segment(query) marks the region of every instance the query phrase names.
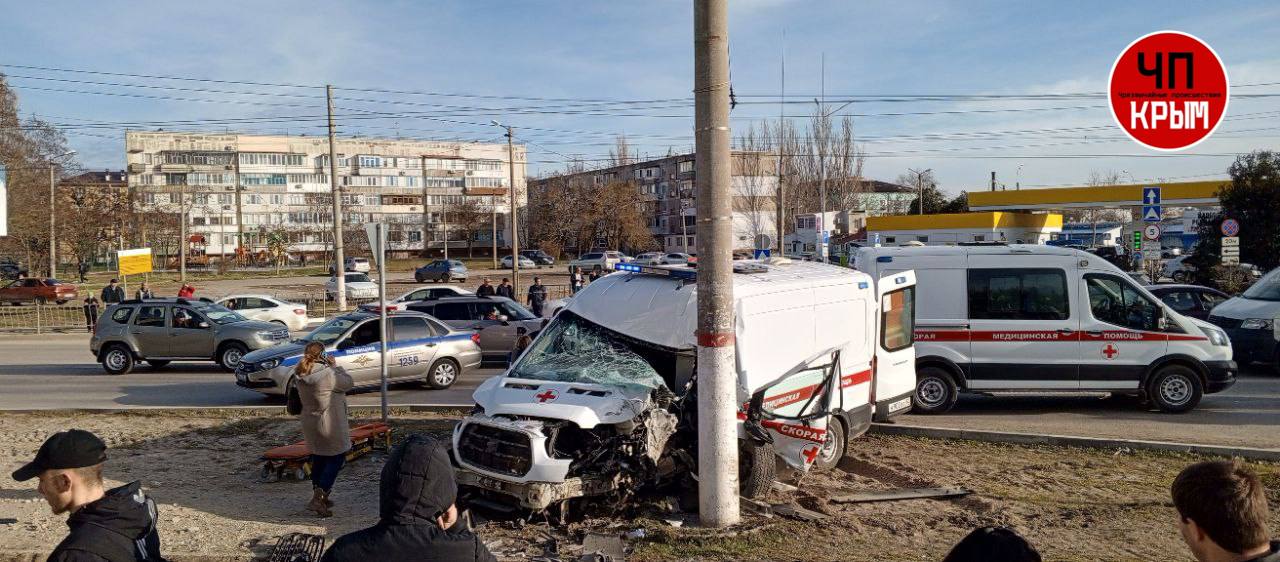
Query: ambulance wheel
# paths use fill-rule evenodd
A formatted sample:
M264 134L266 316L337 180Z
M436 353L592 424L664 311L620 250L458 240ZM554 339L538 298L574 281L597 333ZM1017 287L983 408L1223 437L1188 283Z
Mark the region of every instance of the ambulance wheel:
M748 441L743 444L740 456L739 472L741 493L744 497L755 498L763 496L769 492L776 477L776 459L772 443L753 443Z
M913 396L913 411L925 414L938 414L943 413L951 409L958 399L958 389L955 382L950 373L938 367L924 367L918 370L916 390Z
M1197 374L1189 368L1181 365L1170 365L1160 369L1151 380L1148 385L1148 396L1152 402L1160 411L1168 413L1183 413L1195 408L1203 397L1203 387Z
M828 470L834 468L844 456L847 444L847 435L842 421L835 416L829 416L827 420L826 438L815 460L814 468L821 470Z

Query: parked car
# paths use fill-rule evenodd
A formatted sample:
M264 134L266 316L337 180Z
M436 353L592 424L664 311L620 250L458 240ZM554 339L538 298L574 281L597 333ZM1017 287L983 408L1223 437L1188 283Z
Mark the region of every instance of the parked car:
M436 260L416 269L414 275L416 282L423 283L429 281L444 283L455 281L465 282L468 277L468 269L460 260Z
M344 273L344 279L346 298L360 299L367 298L378 298L378 285L371 280L367 274L361 273ZM337 281L336 277L332 277L325 283L325 294L327 299L335 299L337 292Z
M367 258L359 257L346 257L344 260L344 270L348 272L352 272L367 273L371 271L371 266L370 262ZM329 268L329 274L334 275L334 269L332 265Z
M535 269L539 267L538 264L531 259L521 255L519 264L522 269ZM501 258L500 263L500 267L506 269L511 269L513 261L511 255L506 255Z
M1202 320L1207 320L1212 309L1231 297L1227 294L1215 289L1196 285L1174 284L1150 285L1145 288L1171 308L1181 314Z
M551 255L540 249L536 249L534 250L524 250L520 252L521 255L534 261L536 264L550 266L554 265L555 261Z
M268 395L287 396L295 392L293 371L307 344L313 341L324 344L327 353L352 376L356 388L365 389L379 386L381 378L380 355L381 351L380 320L379 315L364 311L356 311L331 319L299 340L247 354L236 371L236 384ZM420 313L397 311L389 315L388 370L389 383L420 382L433 389L449 388L464 371L479 365L481 357L476 334L454 329L435 319Z
M12 282L0 289L0 302L8 302L15 305L26 303L42 303L53 302L60 305L78 298L78 291L76 285L49 278L25 278Z
M427 314L457 329L473 330L479 333L479 344L485 361L505 363L516 339L517 328L524 327L530 333L540 328L541 320L519 304L504 297L464 296L412 303L407 306L409 310Z
M621 252L613 251L606 251L604 252L591 252L584 254L577 259L570 262L570 267L576 267L580 269L601 271L612 270L619 263L625 263L631 260Z
M27 270L14 262L4 262L0 264L0 279L15 279L28 274Z
M663 256L661 263L665 265L695 265L697 262L697 258L691 254L676 252L672 253L668 253Z
M1190 254L1185 254L1166 261L1164 264L1162 275L1171 279L1176 283L1186 283L1192 279L1195 267L1185 261L1192 255ZM1239 266L1248 270L1255 280L1262 278L1262 272L1257 266L1247 263L1241 263Z
M214 302L234 311L249 319L275 323L284 326L292 331L299 331L304 330L308 321L307 306L303 304L286 301L267 295L236 294L219 299Z
M1241 363L1266 362L1280 370L1280 334L1277 330L1277 323L1280 318L1280 267L1269 272L1240 295L1229 299L1212 309L1208 321L1224 329L1232 341L1236 361Z
M646 252L638 255L633 258L632 263L643 265L662 265L665 254L661 252Z
M214 361L228 371L234 371L248 352L269 347L286 341L290 338L288 329L274 323L251 320L225 307L204 300L166 299L128 300L108 307L100 319L90 341L90 350L109 374L117 375L129 373L138 361L145 361L155 368L161 368L173 361Z
M455 296L469 296L475 294L471 291L454 285L442 284L425 286L416 288L390 301L383 303L366 303L359 306L361 310L376 312L382 307L386 307L388 311L407 310L407 305L415 302Z

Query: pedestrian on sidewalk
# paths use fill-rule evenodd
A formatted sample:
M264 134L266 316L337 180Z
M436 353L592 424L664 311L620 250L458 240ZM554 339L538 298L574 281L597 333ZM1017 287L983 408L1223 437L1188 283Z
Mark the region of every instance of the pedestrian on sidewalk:
M575 294L581 290L584 284L585 280L580 268L581 267L574 266L570 276L572 294Z
M410 436L392 451L381 472L379 502L379 522L374 526L339 537L323 556L320 562L367 562L375 560L430 562L460 561L497 562L495 558L476 534L470 529L469 518L465 513L460 514L455 504L457 488L446 446L433 438L416 434Z
M195 292L195 288L191 284L187 283L183 283L177 294L177 298L192 298Z
M547 290L545 286L541 284L540 277L534 276L533 283L528 290L527 301L534 315L541 318L543 312L543 308L547 298Z
M104 287L101 292L101 300L104 305L116 304L125 300L125 292L123 288L118 285L118 279L112 278L107 286Z
M154 294L145 282L141 282L139 287L135 294L135 298L139 300L145 299L149 299L154 298Z
M1171 495L1178 517L1177 525L1183 539L1193 555L1199 562L1280 562L1280 541L1272 540L1268 530L1269 512L1266 490L1258 476L1238 459L1227 461L1209 461L1197 463L1187 467L1176 478L1171 487Z
M87 332L92 334L96 329L96 325L99 314L100 301L91 293L86 296L83 302L83 311L85 316Z
M353 380L344 368L337 366L333 358L327 355L323 343L313 341L306 345L303 357L295 368L296 387L300 404L300 418L305 441L311 453L313 495L306 508L321 517L332 517L330 493L338 475L345 462L345 456L351 447L346 392L353 387Z
M482 280L482 284L476 289L476 295L481 297L488 296L494 296L496 292L494 287L491 283L490 279L486 277Z
M514 288L510 283L509 279L504 277L496 289L496 294L499 296L508 298L514 300L515 298L515 293Z
M160 552L160 542L157 530L158 513L154 502L142 492L140 480L106 491L102 475L107 456L105 443L88 431L74 429L55 434L45 441L32 461L12 473L13 479L20 482L38 478L38 492L47 502L55 515L70 513L67 521L69 533L46 559L50 562L73 562L164 561Z

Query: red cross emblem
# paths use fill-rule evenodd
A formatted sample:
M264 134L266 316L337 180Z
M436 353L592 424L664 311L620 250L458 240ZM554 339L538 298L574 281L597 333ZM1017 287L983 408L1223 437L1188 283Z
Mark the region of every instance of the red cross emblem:
M534 396L539 403L544 403L550 401L554 401L558 397L558 393L554 390L548 389Z
M801 451L801 455L805 460L807 464L813 464L818 454L820 449L818 445L811 445Z
M1118 351L1112 344L1108 343L1106 347L1102 349L1102 354L1108 359L1114 359L1115 356L1118 355Z

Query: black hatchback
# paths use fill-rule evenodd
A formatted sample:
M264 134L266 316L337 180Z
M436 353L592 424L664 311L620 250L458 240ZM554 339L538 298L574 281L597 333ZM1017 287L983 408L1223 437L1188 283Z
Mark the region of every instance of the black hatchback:
M524 250L520 252L521 256L526 257L538 265L554 265L554 258L541 249L537 249L535 250Z
M1146 287L1151 293L1175 311L1183 315L1207 321L1211 309L1230 298L1227 294L1212 288L1197 285L1175 284L1167 285L1154 285Z

